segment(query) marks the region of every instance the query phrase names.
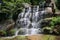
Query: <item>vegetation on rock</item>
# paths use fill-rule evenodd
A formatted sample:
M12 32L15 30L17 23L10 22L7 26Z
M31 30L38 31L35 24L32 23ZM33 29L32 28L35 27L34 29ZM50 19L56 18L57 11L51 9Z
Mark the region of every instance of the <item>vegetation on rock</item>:
M51 33L56 34L60 34L60 28L59 30L60 26L60 17L59 16L57 17L53 17L49 23L46 27L43 27L43 29L44 33ZM46 32L46 31L47 31L48 32Z

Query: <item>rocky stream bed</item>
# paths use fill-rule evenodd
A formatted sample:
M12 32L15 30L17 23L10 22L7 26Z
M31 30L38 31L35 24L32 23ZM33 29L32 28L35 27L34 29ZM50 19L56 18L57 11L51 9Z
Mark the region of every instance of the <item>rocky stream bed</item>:
M22 36L10 37L12 38L8 37L0 37L0 40L60 40L60 36L49 35L40 34L38 35L34 35L26 36Z

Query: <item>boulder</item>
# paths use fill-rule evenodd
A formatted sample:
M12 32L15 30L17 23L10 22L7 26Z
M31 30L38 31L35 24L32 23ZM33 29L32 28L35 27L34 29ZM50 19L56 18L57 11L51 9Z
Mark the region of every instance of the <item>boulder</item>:
M51 13L52 15L53 11L52 13L52 8L50 7L48 7L45 9L47 13Z

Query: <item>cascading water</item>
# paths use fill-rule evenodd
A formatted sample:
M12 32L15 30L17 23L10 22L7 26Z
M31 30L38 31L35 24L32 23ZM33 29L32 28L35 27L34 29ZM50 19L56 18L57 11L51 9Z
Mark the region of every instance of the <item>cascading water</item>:
M35 6L34 8L33 6L33 14L31 11L31 7L29 7L23 10L23 12L19 14L18 19L16 23L18 28L15 34L17 37L18 34L23 35L33 35L41 33L41 24L43 17L43 13L44 15L45 11L39 11L39 6ZM31 22L31 20L32 20L32 21Z

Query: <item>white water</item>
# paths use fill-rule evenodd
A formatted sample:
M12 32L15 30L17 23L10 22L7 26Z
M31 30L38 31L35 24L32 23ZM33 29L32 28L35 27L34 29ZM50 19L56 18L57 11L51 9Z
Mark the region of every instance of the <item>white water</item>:
M21 27L20 28L16 30L15 36L19 35L17 34L22 35L33 35L41 33L41 23L43 20L42 21L43 17L43 13L44 15L45 11L39 11L39 6L35 6L37 7L33 7L33 14L31 11L31 7L28 8L23 10L23 12L19 14L18 19L16 25L17 23L17 27ZM22 33L21 34L18 32L22 31ZM26 11L26 12L25 13L25 11ZM31 20L32 20L32 21L31 22Z

